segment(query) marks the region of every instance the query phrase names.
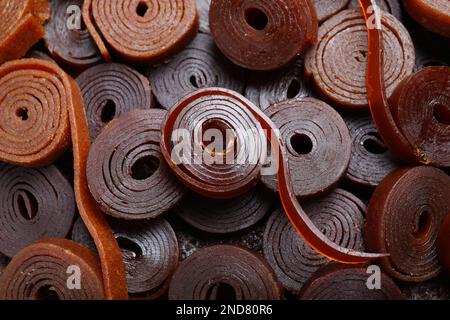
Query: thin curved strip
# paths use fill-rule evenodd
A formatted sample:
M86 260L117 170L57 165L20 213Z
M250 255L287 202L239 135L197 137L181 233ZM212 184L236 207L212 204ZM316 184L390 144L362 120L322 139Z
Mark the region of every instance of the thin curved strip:
M171 155L172 148L171 144L172 132L177 123L190 108L197 102L216 96L228 100L235 108L241 112L250 112L255 119L265 131L265 136L259 137L264 140L266 137L272 144L272 149L277 156L278 172L278 184L280 196L286 213L292 224L307 243L318 252L330 259L345 263L359 263L386 256L386 254L376 254L359 252L339 246L327 238L315 225L304 211L295 196L289 172L288 160L284 145L276 135L277 129L273 123L262 111L241 95L230 90L218 88L208 88L196 92L188 96L182 101L170 110L162 126L162 136L161 147L166 160L174 172L184 184L192 188L192 185L197 185L201 182L197 176L190 175L174 162ZM210 191L207 189L202 191L206 193Z
M89 192L86 175L86 163L90 146L89 132L81 94L76 82L57 66L51 62L35 59L23 59L6 63L0 67L0 99L1 103L0 116L0 160L10 163L25 166L40 166L54 162L67 147L71 141L73 147L75 180L74 185L74 190L79 211L97 245L102 265L106 299L127 299L127 292L124 268L119 248L108 225L97 208L97 204ZM30 133L27 129L34 128L31 132L32 136L39 136L40 142L37 149L34 141L30 139ZM39 125L40 118L44 118L51 123ZM5 144L5 134L11 143ZM26 108L31 108L24 110L23 101L27 101ZM35 151L30 154L29 149ZM19 148L19 152L13 148Z
M28 246L15 255L0 277L0 299L5 300L99 300L104 299L104 293L100 261L94 253L73 241L62 239L48 239ZM82 276L78 289L75 283L70 281L70 276L78 273ZM73 284L76 289L70 288L67 284Z

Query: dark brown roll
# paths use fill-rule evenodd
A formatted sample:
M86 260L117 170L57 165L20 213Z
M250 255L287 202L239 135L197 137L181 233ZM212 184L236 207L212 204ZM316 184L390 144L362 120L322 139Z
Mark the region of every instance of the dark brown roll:
M217 245L201 249L182 262L171 280L169 291L169 299L174 300L269 300L280 299L281 293L279 286L273 273L263 260L257 255L246 249L229 245Z
M287 101L273 105L264 112L270 118L279 129L281 137L286 147L288 156L290 173L294 188L295 195L302 198L317 196L327 192L335 187L338 182L345 174L349 164L351 153L351 141L348 129L341 116L332 108L322 101L312 98L302 98ZM261 179L264 184L274 191L278 190L277 179L275 175L263 175Z
M60 63L73 71L79 72L102 61L102 57L99 51L86 28L82 22L81 12L81 8L83 4L83 0L60 0L51 2L51 15L49 20L46 25L46 34L44 38L47 47L52 57ZM81 21L77 21L78 17ZM76 10L71 9L76 8Z
M160 142L160 128L167 111L157 109L136 110L125 115L116 120L100 134L93 144L90 150L87 165L87 174L89 189L103 212L114 217L129 220L137 220L155 218L175 206L181 199L185 192L183 187L172 174L161 153Z
M425 28L430 31L434 32L446 37L450 38L450 2L447 0L403 0L403 3L408 14Z
M311 96L311 92L310 88L304 80L304 64L302 60L298 60L290 66L283 69L264 74L258 73L251 74L245 91L245 96L263 110L267 109L270 105L284 101L289 99L300 98Z
M450 274L450 209L449 211L449 215L448 213L443 223L439 234L438 243L438 252L441 264L446 271L446 272Z
M149 80L138 72L123 64L111 63L113 64L102 64L90 68L77 77L77 82L81 90L87 115L91 139L94 140L100 133L104 126L112 120L132 110L139 109L149 109L153 107L153 96Z
M72 241L61 239L50 239L30 245L19 252L12 260L0 277L0 300L100 300L104 298L102 275L99 259L91 251ZM76 287L77 281L69 279L71 276L80 278L79 287ZM75 286L69 289L69 284Z
M143 0L139 1L119 0L85 0L83 7L83 16L86 26L98 47L102 55L107 61L111 61L111 55L116 55L122 59L134 63L159 63L182 48L193 39L198 29L198 19L195 0Z
M432 278L438 274L441 270L437 255L436 242L444 217L448 214L450 206L450 178L445 173L438 169L429 167L414 167L398 170L386 177L376 189L369 204L365 232L365 237L367 248L379 252L386 252L391 255L380 260L385 271L391 276L404 281L419 282Z
M167 291L170 279L178 265L179 253L177 238L170 224L165 219L155 219L138 222L131 222L115 220L110 219L110 223L112 230L121 250L125 266L128 289L131 298L157 299ZM77 219L72 232L72 240L76 241L90 248L95 248L93 241L88 232L81 219Z
M352 152L349 166L346 177L349 181L356 185L366 187L375 187L389 174L401 166L393 157L379 135L370 115L349 115L344 117L350 132L352 140Z
M277 1L265 0L260 1L248 0L212 0L210 10L210 29L219 48L228 58L236 64L248 69L264 71L276 69L283 67L298 59L303 54L307 48L316 42L318 23L317 16L311 0L281 0Z
M397 18L398 20L402 21L403 16L403 12L402 5L400 0L375 0L375 2L379 5L380 9L391 14ZM350 0L348 7L349 8L359 8L360 6L358 0Z
M256 187L248 192L235 198L218 200L219 199L210 199L194 193L188 195L174 210L178 217L199 230L213 234L227 234L232 233L246 229L254 225L267 215L273 204L274 200L274 195L261 187Z
M199 13L199 31L203 33L210 33L209 22L209 12L211 0L196 0L197 9Z
M362 108L368 106L366 82L366 66L368 54L368 45L366 25L361 9L356 8L342 11L322 24L319 30L319 40L316 48L308 52L305 62L305 68L307 76L312 78L315 89L329 101L336 105L351 108ZM385 63L384 78L389 96L400 82L414 71L415 63L415 54L413 42L405 27L392 15L384 12L382 20L384 35L384 59Z
M198 34L194 40L181 52L172 58L168 64L162 65L155 69L150 70L150 77L155 95L159 102L165 109L169 109L183 97L201 88L210 87L221 87L230 89L241 93L244 91L245 77L243 70L230 63L220 52L215 45L214 41L210 35L202 34Z
M319 22L321 23L337 13L342 10L348 5L349 1L350 0L314 0L312 1L315 7L317 14Z
M17 167L0 163L0 252L8 257L12 257L21 249L39 240L47 238L63 238L67 236L73 223L75 211L75 201L72 186L56 167L52 166L40 168L31 168Z
M394 120L401 132L404 138L408 143L418 159L424 164L429 164L440 167L450 167L450 67L441 66L439 67L428 67L404 79L395 90L389 101L390 108Z
M298 293L304 284L317 269L330 261L316 252L302 239L291 225L282 208L280 208L273 213L268 222L264 233L263 248L265 256L283 287L289 291ZM357 250L364 250L362 230L364 223L364 216L366 212L366 207L357 197L346 191L338 189L326 196L305 204L304 208L316 226L333 242L347 248Z
M405 299L404 295L393 281L382 272L381 277L380 289L368 289L367 282L371 274L368 273L368 268L364 266L349 266L334 264L330 264L319 270L305 285L299 295L299 299L304 300L401 300Z

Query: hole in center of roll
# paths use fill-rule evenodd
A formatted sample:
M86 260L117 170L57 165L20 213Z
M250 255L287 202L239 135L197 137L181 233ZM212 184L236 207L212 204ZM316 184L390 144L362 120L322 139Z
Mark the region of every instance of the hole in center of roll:
M145 16L149 8L148 7L147 3L146 3L142 1L140 2L139 2L137 7L136 8L136 12L138 16L143 17Z
M36 199L33 195L33 194L28 191L24 190L23 190L18 194L17 199L17 206L20 214L25 220L29 221L35 218L37 214L38 208L38 203Z
M356 53L355 58L355 60L358 62L363 63L367 62L367 60L368 52L364 50L360 50Z
M128 257L134 259L141 257L143 253L141 247L138 245L133 241L127 238L118 236L116 240L117 240L118 244L121 249L123 254Z
M296 97L300 92L301 88L301 86L300 82L296 79L292 79L289 85L287 92L287 97L288 99L292 99Z
M223 121L219 119L212 119L205 121L202 125L202 147L209 153L213 156L225 156L231 152L235 152L233 153L236 154L236 136L233 129L229 125Z
M268 16L261 10L257 8L248 8L245 12L245 19L248 25L255 29L256 30L263 30L267 27L268 23Z
M190 82L195 88L199 88L199 85L198 85L196 77L193 75L190 77Z
M381 142L381 138L378 133L372 132L374 133L369 133L369 137L364 141L363 145L365 149L369 152L373 154L382 154L386 152L388 150L386 146Z
M290 142L292 149L300 155L304 155L308 154L312 151L313 147L313 143L311 139L305 134L296 133L291 137Z
M136 180L144 180L152 176L157 170L160 164L160 162L158 158L153 156L146 156L139 159L132 165L131 170L131 177Z
M416 228L413 234L416 238L422 238L426 236L429 232L431 228L432 224L432 217L429 211L424 211L420 213L416 227Z
M450 106L442 104L438 104L434 106L433 110L433 114L435 119L442 124L446 125L450 125Z
M24 107L23 107L16 109L16 116L20 118L21 118L22 121L24 121L28 120L29 116L28 115L28 109Z
M115 101L109 100L108 99L102 109L101 114L101 121L104 123L108 123L113 120L116 114L116 106L114 102Z
M37 291L34 297L35 300L60 300L60 298L56 290L53 286L47 285L40 287Z
M208 293L208 298L209 300L230 301L236 300L236 293L234 288L230 285L226 283L218 283L211 287Z

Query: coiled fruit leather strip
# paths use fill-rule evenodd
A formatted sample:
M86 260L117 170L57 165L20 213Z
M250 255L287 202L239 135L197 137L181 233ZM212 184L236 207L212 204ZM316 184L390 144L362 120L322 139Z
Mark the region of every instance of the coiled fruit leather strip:
M51 15L49 20L46 26L45 43L52 57L68 68L77 72L85 69L102 61L102 57L98 49L88 31L82 23L81 8L83 4L83 0L59 0L52 2Z
M194 40L181 52L172 58L168 64L161 65L155 69L150 70L150 77L155 95L159 102L165 109L169 109L176 103L185 96L201 88L217 86L227 88L242 93L244 90L245 81L243 80L245 76L243 70L235 66L226 59L215 46L213 38L209 35L203 34L198 34Z
M165 219L154 219L137 222L129 222L121 220L109 220L112 229L121 249L125 267L129 294L131 298L136 298L155 299L159 297L167 291L170 279L178 265L179 251L177 239L174 231L171 226ZM86 246L95 250L93 246L93 242L88 232L81 219L78 219L75 223L72 233L72 240L76 241Z
M404 6L409 15L425 28L428 30L450 38L450 4L448 0L404 0L403 3Z
M20 251L11 261L0 278L0 299L15 300L100 300L104 298L102 275L99 259L93 252L74 242L62 239L48 239L31 245ZM80 287L69 288L68 284L77 285L76 281L71 281L70 277L75 278L78 274L81 278L79 283Z
M314 4L319 21L321 23L335 14L344 9L348 5L349 1L350 0L312 0L313 4Z
M450 203L450 178L441 170L429 167L414 167L398 170L386 177L375 190L368 208L367 221L365 232L366 245L369 250L376 250L380 252L387 252L391 255L380 260L386 272L392 276L401 280L418 282L427 280L437 275L441 270L437 255L436 242L441 225L445 216L449 213Z
M380 8L382 10L391 14L397 18L398 20L402 21L404 15L401 3L401 0L375 0L375 2ZM350 0L348 7L349 8L358 8L359 6L359 1L357 0Z
M169 300L271 300L280 299L281 295L281 291L274 275L270 268L261 257L250 251L236 246L228 245L216 245L201 249L182 262L172 278L169 290Z
M368 99L366 85L366 63L368 55L367 36L364 19L360 8L344 10L323 23L319 29L319 40L315 49L309 51L305 59L305 68L307 76L312 78L314 88L328 101L333 104L349 108L363 108L368 106ZM383 11L382 25L385 36L384 45L385 49L384 54L385 65L383 75L389 96L405 77L413 73L415 65L415 54L413 42L406 28L394 17Z
M349 166L346 177L349 181L356 185L366 187L375 187L389 174L402 166L396 162L392 154L391 154L379 135L370 115L358 114L345 116L344 119L349 129L352 140L352 152Z
M384 35L381 31L381 13L372 6L370 0L360 0L367 23L369 46L369 52L367 64L367 85L370 109L376 126L385 143L394 155L405 162L429 164L440 166L450 166L449 148L450 112L449 105L450 67L433 67L427 68L405 79L396 89L389 103L382 74L383 66ZM413 105L408 103L414 101Z
M115 63L108 63L92 67L80 74L76 79L82 93L88 120L91 139L93 141L110 121L132 110L139 109L151 109L154 105L152 90L148 79L136 71L126 65Z
M192 94L169 110L168 114L162 126L161 148L165 159L178 178L191 189L206 196L221 198L233 197L246 191L257 180L261 167L261 162L268 151L264 147L267 139L271 141L272 149L277 156L278 184L279 192L285 211L293 225L306 242L312 246L315 250L331 259L346 263L358 263L384 256L379 254L363 253L340 247L331 241L317 228L304 211L295 196L291 180L287 155L285 148L276 135L277 129L275 125L262 111L241 95L230 90L219 88L210 88L200 90ZM193 151L202 150L202 142L195 138L197 133L195 127L205 126L209 128L219 127L218 130L228 128L235 134L236 138L230 146L218 154L227 158L234 145L238 150L234 154L243 153L237 161L231 163L208 166L206 161L195 164L192 153L188 155L172 152L174 146L172 134L177 129L183 129L187 131L189 139L193 140ZM208 144L203 154L213 153Z
M89 153L87 168L87 177L90 190L103 212L117 218L132 220L155 218L170 209L180 201L185 192L184 188L171 173L161 154L160 143L160 130L166 111L157 109L149 110L135 110L117 119L100 134L93 144Z
M265 71L281 68L298 59L305 51L309 47L315 43L317 39L318 22L316 12L311 0L285 0L273 1L265 0L261 1L247 0L212 0L210 10L210 29L219 48L232 62L245 68L254 70Z
M381 278L380 289L369 289L367 285L370 279L371 274L367 273L368 269L367 266L349 266L334 264L330 264L317 271L305 285L299 295L299 299L304 300L404 300L405 298L403 294L394 282L387 276L381 272Z
M441 264L446 270L449 274L450 272L450 210L448 210L449 212L446 217L442 225L439 236L438 241L438 251Z
M74 219L75 209L75 202L73 190L71 185L55 166L40 168L31 168L17 167L0 163L0 253L12 257L21 249L39 240L46 238L65 238L69 233Z
M199 14L199 31L203 33L210 33L209 22L209 12L211 0L196 0L196 3Z
M264 188L259 186L236 198L220 200L207 198L194 193L188 195L185 200L178 205L174 210L178 217L199 230L213 234L228 234L240 231L248 228L254 225L264 218L271 209L274 202L274 195Z
M290 173L295 195L302 198L317 196L325 193L334 188L346 172L350 161L351 151L351 138L347 127L341 116L327 104L315 98L302 98L287 101L273 105L265 110L265 114L269 117L278 128L287 151L289 161ZM277 191L277 184L276 175L262 175L262 182L272 190Z
M284 213L283 208L278 208L270 218L265 229L263 244L264 255L277 276L278 280L287 290L298 293L303 285L318 268L329 262L327 258L321 256L303 241L289 222ZM343 247L356 250L364 250L362 230L364 223L364 216L366 212L366 207L359 199L349 192L337 188L331 193L314 201L307 202L304 207L312 221L330 240Z
M105 60L110 61L113 53L122 59L134 63L159 63L182 48L193 39L198 29L198 19L195 0L146 0L138 1L118 0L85 0L83 7L83 16L86 26Z
M256 72L250 75L245 92L245 96L263 110L267 109L271 104L282 102L289 99L307 97L311 96L311 91L303 76L304 72L304 62L301 60L297 60L296 62L289 66L280 70L264 73Z
M0 160L14 164L26 166L42 166L54 162L62 153L71 141L73 147L75 183L74 189L78 210L86 224L95 241L100 254L102 265L105 297L109 299L118 298L126 298L126 287L123 264L118 246L106 222L103 218L89 192L85 175L87 154L90 144L88 128L83 106L82 97L76 82L56 65L47 61L35 59L24 59L6 63L0 67Z
M45 31L44 24L50 15L50 5L48 0L2 0L0 3L0 30L2 30L0 37L0 64L7 61L23 57L32 46L45 36Z

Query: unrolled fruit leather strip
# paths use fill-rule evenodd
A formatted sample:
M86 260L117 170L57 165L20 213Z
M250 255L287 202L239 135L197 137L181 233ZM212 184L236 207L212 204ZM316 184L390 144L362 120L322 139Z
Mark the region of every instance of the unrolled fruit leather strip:
M32 244L20 251L10 262L0 277L0 300L49 300L53 299L64 300L100 300L104 298L104 294L100 261L95 254L81 245L69 240L61 239L49 239ZM72 289L67 286L71 283L69 277L77 274L81 276L79 289ZM74 266L78 267L80 273L78 273Z
M430 31L437 33L446 37L450 38L450 1L446 0L402 0L405 8L411 17L421 24L424 27Z
M14 164L26 166L41 166L53 162L67 147L71 140L73 148L75 178L74 189L78 209L96 243L102 264L105 293L106 299L125 299L127 295L126 281L122 259L118 245L109 227L99 211L95 201L89 193L86 176L86 161L90 144L89 133L81 94L76 82L57 66L51 62L35 59L24 59L6 63L0 67L0 100L1 104L0 113L0 160Z
M307 243L314 249L328 258L345 263L359 263L386 256L386 254L376 254L359 252L338 246L324 235L314 224L301 207L295 195L289 172L288 160L284 144L280 141L278 136L274 137L277 131L276 127L273 123L262 111L241 95L233 91L220 88L206 88L191 94L170 110L162 126L162 133L161 148L165 159L179 179L190 188L196 191L207 195L211 194L211 181L205 181L197 175L185 170L185 165L179 167L172 157L172 131L185 120L186 114L196 111L200 115L199 120L214 119L214 113L208 116L208 112L212 112L207 101L213 101L212 106L223 105L226 111L222 112L229 123L234 118L241 124L243 114L255 128L262 127L265 131L265 136L259 131L259 137L253 137L253 143L261 143L267 139L271 141L273 152L277 154L278 174L278 185L280 197L282 201L284 209L292 224ZM231 127L230 129L236 131L240 127ZM222 196L226 195L227 190L222 190ZM195 170L195 165L190 169ZM239 140L238 144L243 142Z
M360 0L363 9L368 31L369 49L366 80L369 104L373 119L382 138L393 154L405 162L428 164L445 167L450 165L450 159L447 146L450 142L449 135L450 125L450 99L449 95L450 77L450 68L444 67L433 67L427 68L405 79L396 89L390 104L387 99L385 84L383 77L383 34L381 30L381 11L376 7L372 6L372 0ZM415 106L407 104L411 92L420 103L414 102Z
M118 0L85 0L83 7L83 17L86 26L105 60L110 61L111 55L115 54L124 60L134 63L159 63L182 48L193 39L198 29L198 19L195 0L144 0L140 1Z
M48 0L1 0L0 5L0 64L10 60L17 59L23 57L31 47L41 39L45 34L45 29L43 25L50 15L50 5Z

